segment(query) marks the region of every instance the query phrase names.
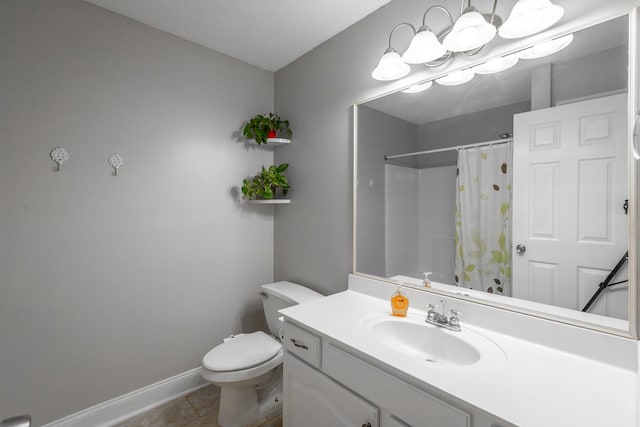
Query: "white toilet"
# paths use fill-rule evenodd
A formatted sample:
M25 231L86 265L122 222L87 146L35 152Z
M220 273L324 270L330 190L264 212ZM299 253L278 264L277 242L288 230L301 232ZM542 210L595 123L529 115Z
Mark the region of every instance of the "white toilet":
M322 297L322 295L300 285L286 281L262 285L261 293L264 312L272 337L262 331L231 336L207 353L203 358L201 374L204 379L220 387L221 393L218 417L218 424L223 427L235 427L252 421L260 415L261 409L256 386L270 380L275 370L282 364L284 351L278 337L282 324L278 310L294 305Z

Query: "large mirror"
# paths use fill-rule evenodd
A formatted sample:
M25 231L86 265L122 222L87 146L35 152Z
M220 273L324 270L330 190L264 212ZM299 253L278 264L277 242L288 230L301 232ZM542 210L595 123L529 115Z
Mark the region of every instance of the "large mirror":
M467 83L449 87L432 81L422 86L423 92L401 91L356 105L356 190L354 271L447 294L614 332L629 333L629 314L634 308L628 282L629 214L629 152L628 129L628 16L622 16L553 40L562 50L541 57L540 47L510 57L523 56L514 66L499 73L477 74Z

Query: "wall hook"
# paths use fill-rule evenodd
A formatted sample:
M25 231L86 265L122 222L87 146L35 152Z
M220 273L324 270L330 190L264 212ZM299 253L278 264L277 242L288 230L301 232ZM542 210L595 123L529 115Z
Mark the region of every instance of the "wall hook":
M118 172L120 167L124 164L123 160L121 156L117 154L114 154L109 157L109 163L114 169L114 176L118 176Z
M68 160L70 156L66 149L65 150L62 146L58 146L51 150L50 156L53 161L56 162L57 166L56 171L60 171L61 169L62 164Z

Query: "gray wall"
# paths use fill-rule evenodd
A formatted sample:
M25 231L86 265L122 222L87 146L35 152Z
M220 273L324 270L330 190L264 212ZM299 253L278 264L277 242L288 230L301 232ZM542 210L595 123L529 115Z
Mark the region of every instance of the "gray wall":
M560 102L611 91L623 90L627 89L627 81L628 47L618 47L610 49L585 57L552 65L551 74L551 101L553 105Z
M401 81L384 83L373 80L370 75L388 44L389 33L396 24L403 22L418 24L428 4L417 0L395 0L277 72L275 76L275 107L278 113L288 118L294 127L295 141L287 150L275 152L276 162L291 162L289 175L294 187L291 193L292 205L275 213L275 279L297 280L323 292L332 293L346 289L347 274L352 271L352 104L440 73L446 69L428 70L421 66L412 66L412 75ZM609 13L627 11L635 4L633 0L588 0L578 3L565 0L557 0L566 9L561 26L578 20L593 21L605 11ZM498 40L485 51L488 56L497 50L525 42L521 40L510 41ZM515 2L506 0L498 5L498 13L504 17ZM453 10L459 10L459 1L446 0L441 3ZM450 66L458 67L468 60L460 57ZM399 34L393 45L402 50L402 38Z
M364 106L358 110L360 156L358 160L358 239L357 244L358 250L357 271L383 276L385 275L385 165L384 154L401 153L414 151L416 144L416 125ZM369 186L372 181L373 187Z
M273 74L129 20L78 0L3 0L0 4L0 380L0 419L21 413L32 413L36 426L199 366L202 356L228 334L264 326L257 285L273 280L273 208L248 208L237 202L233 187L273 159L272 151L249 147L234 136L251 115L273 110ZM61 172L54 172L49 150L61 144L72 156ZM115 151L126 161L118 177L113 177L107 159Z
M490 109L424 124L418 127L417 151L419 151L477 143L499 139L499 135L506 132L513 133L513 114L530 111L530 101L518 103ZM457 154L455 150L419 157L418 163L420 168L457 164Z
M291 146L275 153L276 162L290 162L289 177L293 187L291 191L291 205L276 212L274 234L275 278L298 281L324 293L334 293L346 289L348 273L352 271L352 162L352 104L382 91L383 85L370 78L370 74L386 47L389 32L395 23L404 21L407 16L406 7L411 4L416 12L424 6L423 2L402 0L393 2L349 28L276 73L275 78L275 110L290 120L295 134Z

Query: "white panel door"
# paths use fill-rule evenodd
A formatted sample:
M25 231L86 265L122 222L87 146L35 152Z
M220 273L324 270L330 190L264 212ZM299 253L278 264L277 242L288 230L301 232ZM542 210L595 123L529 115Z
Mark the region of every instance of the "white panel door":
M378 408L363 399L298 359L287 352L284 361L284 403L283 417L284 427L379 427L379 417Z
M624 201L628 198L626 94L620 94L514 115L513 210L513 296L519 298L572 309L582 309L597 289L599 284L627 250L628 219L623 210ZM589 312L627 319L627 289L625 284L607 289ZM617 277L627 278L623 270ZM515 249L523 244L524 252Z

